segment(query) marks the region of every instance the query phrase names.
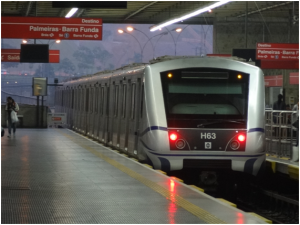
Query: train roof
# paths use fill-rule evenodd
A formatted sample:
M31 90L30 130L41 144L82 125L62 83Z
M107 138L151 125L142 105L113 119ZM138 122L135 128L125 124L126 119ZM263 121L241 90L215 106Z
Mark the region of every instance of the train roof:
M87 78L92 77L99 76L107 74L113 74L119 72L127 72L128 70L132 71L133 70L142 69L146 67L148 65L154 64L167 61L179 59L187 59L192 58L197 59L197 58L201 59L208 58L219 58L226 59L243 62L246 62L246 60L242 58L240 58L233 56L229 57L209 56L171 56L168 55L164 56L158 57L149 61L149 63L135 63L129 64L119 68L112 70L106 70L102 71L92 74L90 74L80 77L73 78L65 80L65 82L78 80Z

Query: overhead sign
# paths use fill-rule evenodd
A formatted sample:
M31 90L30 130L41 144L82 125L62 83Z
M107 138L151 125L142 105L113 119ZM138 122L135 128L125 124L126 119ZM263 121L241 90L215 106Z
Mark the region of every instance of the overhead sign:
M266 88L267 87L282 87L283 85L283 75L275 75L271 76L265 76L264 78Z
M289 44L285 43L279 44L281 43L257 43L256 55L256 59L265 60L279 60L284 61L282 60L288 61L292 61L299 60L299 44Z
M20 62L20 49L1 49L1 62ZM58 50L49 50L49 63L59 63L60 61L60 51Z
M73 40L102 40L102 19L84 18L62 18L40 17L1 17L1 38L7 38L30 39L50 39Z
M297 60L288 61L272 60L261 60L261 69L299 69L299 61Z
M292 84L298 84L299 86L299 72L291 72L289 75L289 83Z

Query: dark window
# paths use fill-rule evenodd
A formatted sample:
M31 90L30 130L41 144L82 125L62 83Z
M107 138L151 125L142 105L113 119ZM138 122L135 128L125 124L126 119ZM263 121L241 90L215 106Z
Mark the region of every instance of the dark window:
M131 98L131 119L134 119L135 115L135 109L136 101L135 103L136 95L136 84L134 83L132 84L132 88L131 95L132 93Z
M126 88L126 84L124 84L123 87L122 103L122 118L125 118L126 116L126 92L127 94Z
M97 100L101 99L99 97L99 87L97 87L95 93L95 113L98 113L98 107L99 101Z
M89 108L88 109L89 104L88 106L89 102L89 96L90 98L89 93L89 88L86 88L85 91L86 100L85 98L86 102L85 100L85 112L88 112Z
M208 124L203 127L217 128L223 128L227 127L238 128L246 128L248 101L248 96L249 74L241 73L237 71L211 68L192 68L188 69L184 69L162 72L161 76L166 113L169 128L170 127L199 127L199 125ZM240 80L237 75L241 76Z
M103 115L104 109L104 87L101 87L101 99L100 104L101 108L100 106L101 114L102 115Z
M117 117L118 115L118 106L119 92L119 86L117 85L115 86L114 101L114 116Z
M143 111L144 97L144 84L142 85L141 96L141 107L140 114L141 112L140 116L142 119L143 115Z

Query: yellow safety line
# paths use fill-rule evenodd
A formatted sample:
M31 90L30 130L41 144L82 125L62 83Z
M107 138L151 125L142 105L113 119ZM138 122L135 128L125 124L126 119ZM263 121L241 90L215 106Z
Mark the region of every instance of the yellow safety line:
M288 165L288 171L290 178L294 179L299 180L299 167L291 165Z
M249 212L247 213L258 218L266 222L267 223L272 224L272 221L265 218L257 214L252 212Z
M233 207L237 208L236 204L233 203L226 200L222 198L216 198L219 200Z
M194 185L188 185L191 187L198 190L199 191L200 191L204 193L205 192L204 189L201 188Z
M123 172L134 178L158 193L165 197L169 200L188 211L196 216L200 219L207 223L214 224L226 224L224 221L218 218L207 211L195 205L176 194L173 193L163 187L139 174L130 169L123 165L99 152L98 152L93 148L82 144L75 138L69 135L62 132L62 131L58 131L61 132L65 136L92 153L97 156L114 166Z

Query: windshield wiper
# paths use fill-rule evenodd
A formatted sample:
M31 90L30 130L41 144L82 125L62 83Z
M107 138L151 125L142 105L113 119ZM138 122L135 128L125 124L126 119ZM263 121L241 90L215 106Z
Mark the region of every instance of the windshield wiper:
M225 120L220 120L218 121L210 122L208 123L198 124L197 127L200 128L205 126L208 125L223 123L230 123L241 124L245 124L245 121L241 121Z

